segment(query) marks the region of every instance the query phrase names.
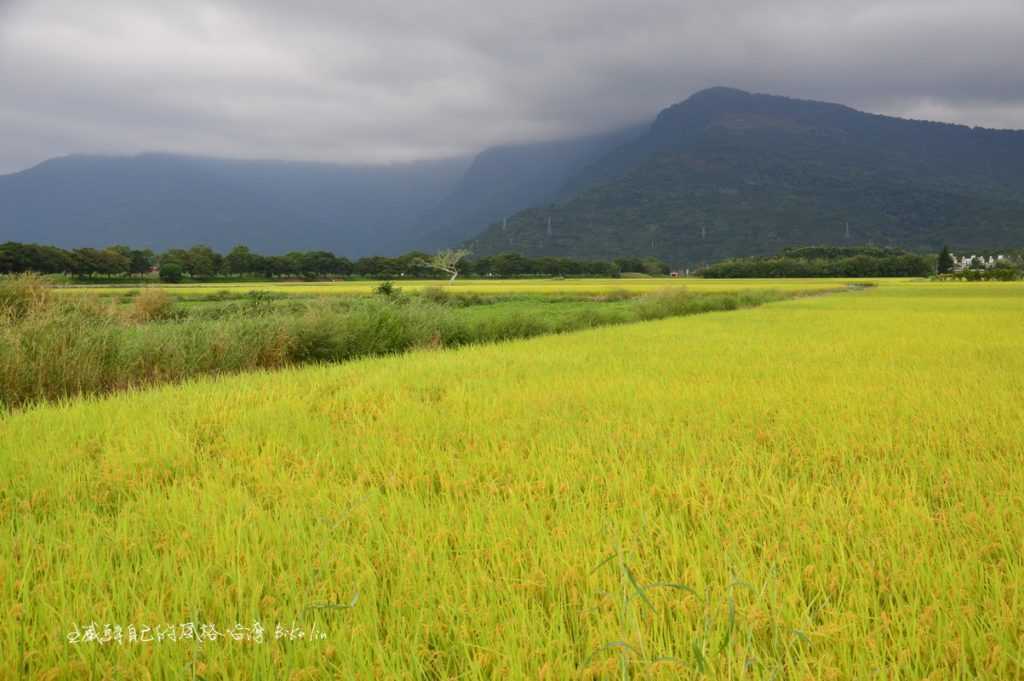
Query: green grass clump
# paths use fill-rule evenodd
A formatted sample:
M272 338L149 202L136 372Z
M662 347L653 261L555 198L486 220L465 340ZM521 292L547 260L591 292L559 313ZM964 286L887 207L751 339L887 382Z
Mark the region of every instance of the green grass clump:
M506 295L481 303L478 294L452 294L429 290L408 296L393 286L386 295L289 299L271 292L255 290L242 294L239 300L212 299L196 310L161 288L145 288L126 305L111 297L56 297L30 277L12 282L10 323L0 328L0 404L10 407L181 380L205 374L223 374L319 362L339 362L367 356L401 353L412 349L454 347L477 342L497 342L639 320L756 305L786 296L769 290L698 295L650 294L640 297L615 297L609 302L571 296Z

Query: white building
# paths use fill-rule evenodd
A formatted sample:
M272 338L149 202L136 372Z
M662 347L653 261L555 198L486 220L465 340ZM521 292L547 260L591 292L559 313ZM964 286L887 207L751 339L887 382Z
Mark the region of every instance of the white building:
M1001 254L994 256L980 256L972 254L971 255L959 256L951 253L953 261L953 272L961 272L972 269L991 269L1005 263L1007 260L1006 256Z

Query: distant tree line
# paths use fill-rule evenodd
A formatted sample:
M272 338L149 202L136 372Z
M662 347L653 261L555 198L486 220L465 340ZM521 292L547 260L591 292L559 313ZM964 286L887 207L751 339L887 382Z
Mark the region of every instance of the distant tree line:
M937 257L932 255L919 255L896 249L873 247L831 247L823 246L785 249L775 256L764 256L732 259L711 265L700 271L701 275L707 278L839 277L926 277L936 273Z
M65 274L81 278L140 277L157 270L162 280L172 282L186 278L207 279L227 277L274 278L299 277L309 279L356 277L379 279L412 278L445 278L447 274L428 265L432 255L417 251L394 257L370 256L353 260L325 251L292 252L282 255L265 256L241 244L223 255L204 245L197 245L187 249L171 249L159 254L148 249L140 250L121 245L101 249L83 248L69 250L43 245L8 242L0 245L0 274L32 271L47 274ZM559 257L528 258L514 253L463 260L459 265L460 275L473 277L565 276L617 277L622 273L669 274L669 266L657 259L622 258L610 262L581 260Z
M155 257L152 251L133 250L125 246L114 246L103 249L85 248L66 250L51 246L8 242L0 245L0 273L17 273L29 271L47 274L62 273L77 276L115 276L123 274L141 275L149 271L155 262Z

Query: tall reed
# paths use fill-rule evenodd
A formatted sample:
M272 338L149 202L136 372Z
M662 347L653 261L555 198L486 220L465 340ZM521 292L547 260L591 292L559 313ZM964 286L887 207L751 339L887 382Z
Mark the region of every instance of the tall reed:
M529 313L518 309L469 320L462 312L465 304L433 291L422 295L368 296L339 301L322 298L275 307L260 296L217 314L184 314L168 294L160 290L145 290L126 305L85 295L54 297L40 279L29 276L0 281L0 310L6 320L0 332L0 404L12 407L88 394L101 394L132 387L179 381L203 374L220 374L321 362L340 362L366 356L402 353L411 349L453 347L482 342L497 342L621 323L757 305L791 295L770 290L692 295L683 290L609 299L625 307L613 308L595 300L571 314L556 317L543 314L548 301Z

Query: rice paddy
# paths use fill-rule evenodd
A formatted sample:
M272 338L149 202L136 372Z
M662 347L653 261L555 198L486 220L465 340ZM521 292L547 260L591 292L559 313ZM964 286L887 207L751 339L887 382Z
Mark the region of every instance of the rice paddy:
M415 292L428 288L441 287L452 293L577 295L598 294L619 290L642 293L677 287L687 288L696 292L717 292L754 289L797 290L829 289L864 282L857 279L820 278L800 279L733 279L661 278L592 279L579 278L557 279L477 279L457 280L451 283L434 280L394 280L394 285L404 291ZM143 285L92 286L88 285L63 287L67 292L83 291L102 294L126 294L146 288L159 288L173 295L184 297L205 296L221 291L234 294L255 291L301 295L338 295L371 293L381 284L379 280L327 282L257 282L253 283L231 282L171 284L150 283ZM896 283L906 280L891 279L885 281Z
M0 417L0 627L0 678L223 679L1024 679L1024 285L885 282L877 288L525 340L219 378L34 408Z

